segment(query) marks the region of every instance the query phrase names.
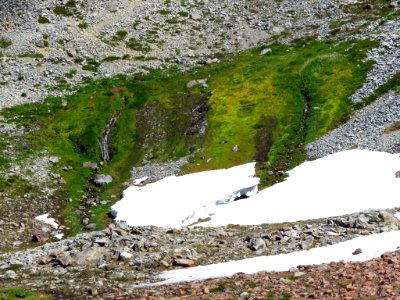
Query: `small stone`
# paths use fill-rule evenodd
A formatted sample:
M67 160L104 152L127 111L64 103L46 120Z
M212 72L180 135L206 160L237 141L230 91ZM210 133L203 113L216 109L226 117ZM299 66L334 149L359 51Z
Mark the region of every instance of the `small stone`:
M305 275L305 273L303 272L297 271L299 272L295 272L294 275L294 277L297 278L301 277Z
M84 167L92 169L98 169L98 165L96 163L92 162L91 162L87 161L89 162L85 162L81 165Z
M247 292L242 292L239 297L239 299L248 299L250 296L251 295Z
M4 277L4 278L11 279L16 279L18 277L16 273L14 272L16 271L10 270L9 270L5 272Z
M193 266L195 264L193 260L187 259L178 259L178 258L174 260L174 264L175 266L188 267Z
M202 18L201 13L197 11L193 11L191 14L191 18L194 20L200 20Z
M266 49L262 49L259 55L262 56L263 56L273 51L272 50L271 48L264 48Z
M400 178L400 170L395 173L395 178Z
M98 244L98 245L103 247L104 246L110 241L106 238L98 238L96 239L95 239L94 243Z
M91 223L87 224L84 228L87 230L94 230L96 228L96 224L94 223Z
M56 260L62 267L66 267L74 265L75 263L74 261L68 252L65 252L61 253L56 256Z
M53 156L49 158L49 162L54 165L58 163L60 159L59 157Z
M93 296L97 296L98 294L98 292L96 288L90 288L89 290L89 294Z
M32 241L35 242L44 242L48 240L49 239L49 235L48 233L41 230L37 230L39 231L35 231L32 236Z
M264 240L261 238L254 238L250 240L249 244L249 248L254 251L261 250L259 249L264 249L266 248L266 244Z
M133 256L133 254L125 251L122 251L119 255L119 260L124 261L129 261Z
M355 250L352 254L353 255L357 255L362 253L363 251L359 248Z
M46 256L42 257L40 261L39 260L39 264L44 265L51 263L54 259L55 258L49 255Z
M102 186L104 185L112 182L112 177L110 175L106 174L98 174L100 175L96 175L93 179L93 183L98 186Z
M307 250L312 247L312 246L314 242L314 237L310 235L308 235L305 240L301 243L301 247L303 250Z
M279 281L281 284L290 284L293 282L291 280L284 278L280 278Z

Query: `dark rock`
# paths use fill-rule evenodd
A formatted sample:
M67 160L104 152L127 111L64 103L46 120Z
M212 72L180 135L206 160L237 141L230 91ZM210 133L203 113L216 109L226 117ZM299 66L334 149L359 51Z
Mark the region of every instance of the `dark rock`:
M359 248L355 250L352 254L353 255L357 255L362 253L363 251Z
M249 247L251 250L256 251L261 249L265 249L266 248L266 244L264 240L261 238L252 238L249 243Z
M49 234L46 232L42 230L38 230L34 232L32 236L32 241L35 242L44 242L48 240L49 238Z

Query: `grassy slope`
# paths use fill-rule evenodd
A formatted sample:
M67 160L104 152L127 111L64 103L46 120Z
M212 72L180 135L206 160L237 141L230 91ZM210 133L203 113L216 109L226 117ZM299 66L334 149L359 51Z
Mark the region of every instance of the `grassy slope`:
M118 196L123 188L122 183L129 179L131 166L140 164L143 157L158 160L176 159L201 148L186 168L185 172L228 167L256 159L259 163L259 172L265 185L277 180L276 176L268 176L268 171L286 170L304 159L303 144L312 141L334 127L348 116L352 109L348 98L363 81L370 63L360 63L367 49L377 44L369 41L359 42L348 41L343 43L323 42L298 43L293 45L273 45L271 54L259 57L259 48L226 58L219 64L195 69L185 73L173 70L167 72L151 71L149 75L119 76L113 78L87 82L74 95L66 97L64 106L62 99L50 98L42 104L23 105L5 110L2 115L24 126L40 126L41 130L29 133L22 138L33 151L48 150L51 154L61 157L60 165L69 165L73 167L72 171L62 173L66 183L56 196L61 199L74 198L72 204L67 206L64 214L73 233L80 232L79 218L73 213L89 190L104 199L110 199L112 195ZM93 172L81 166L84 161L100 162L98 142L106 123L115 112L119 114L117 125L112 135L113 159L102 166L98 173L110 173L115 181L103 188L97 188L90 185L87 180ZM202 106L207 109L208 129L205 135L190 134L186 131L193 123L192 110ZM109 208L109 204L93 208L94 218L100 229L103 225L103 218ZM206 78L208 87L185 87L189 80ZM307 102L312 109L306 118L303 113ZM13 186L3 181L2 190L8 190ZM233 145L238 145L239 151L232 151Z

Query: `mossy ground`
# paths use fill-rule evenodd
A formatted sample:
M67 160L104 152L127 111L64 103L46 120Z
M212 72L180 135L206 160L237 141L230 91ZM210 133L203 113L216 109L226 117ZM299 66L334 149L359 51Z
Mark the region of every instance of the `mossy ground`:
M15 288L5 288L7 289L0 288L0 300L15 300L19 299L34 300L50 300L55 299L52 297L47 295L41 294L35 292L31 292L26 290Z
M224 58L221 63L197 68L184 73L178 70L161 71L154 70L145 75L122 76L94 81L89 79L72 95L64 98L48 98L44 103L23 105L3 110L2 114L7 120L29 128L38 128L17 139L28 145L24 155L34 155L43 149L61 158L59 166L73 166L72 170L67 172L54 169L65 179L65 183L55 196L61 199L73 198L72 202L66 206L63 215L73 234L81 230L80 218L74 213L89 192L102 200L109 200L108 204L93 207L91 212L98 229L104 226L110 204L117 199L123 188L123 183L129 179L132 166L139 165L146 159L162 161L193 155L183 172L191 172L228 167L255 160L259 162L258 171L264 186L277 181L277 171L285 171L305 159L303 145L316 139L345 120L353 108L348 98L362 83L372 62L362 62L368 49L377 45L376 41L358 41L334 42L302 41L289 45L271 45L272 52L264 56L259 55L261 49L255 49ZM106 123L117 112L118 120L111 137L112 160L108 162L100 162L99 142ZM109 173L114 179L113 183L100 188L91 185L89 179L96 172L81 166L84 161L92 161L100 164L99 173ZM207 86L195 86L188 89L186 85L191 79L207 79ZM203 135L198 129L205 116L207 120L207 130ZM0 147L15 143L7 137L3 137ZM13 186L0 181L1 189L10 190ZM0 162L4 170L10 163L5 159ZM231 151L236 144L239 151Z

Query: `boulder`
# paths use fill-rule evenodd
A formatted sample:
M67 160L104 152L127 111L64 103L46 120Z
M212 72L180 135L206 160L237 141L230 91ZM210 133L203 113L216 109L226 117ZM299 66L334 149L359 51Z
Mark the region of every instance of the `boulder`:
M256 251L261 249L265 249L266 248L266 244L264 240L261 238L252 238L249 243L249 247L251 250Z
M104 185L112 182L112 177L110 175L106 174L97 174L93 179L93 183L98 186L102 186Z

